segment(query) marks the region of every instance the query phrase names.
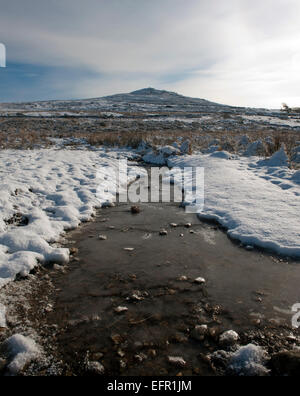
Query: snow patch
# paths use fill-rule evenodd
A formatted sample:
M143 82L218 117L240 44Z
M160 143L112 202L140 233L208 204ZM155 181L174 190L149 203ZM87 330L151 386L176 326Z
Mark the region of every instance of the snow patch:
M114 150L108 151L101 149L94 151L49 149L45 150L25 151L5 150L0 152L0 161L1 165L0 178L0 288L9 282L14 280L17 275L27 276L38 263L52 262L58 264L66 264L69 260L69 250L53 246L66 231L78 227L81 222L89 221L95 213L95 209L112 202L115 198L115 193L117 186L116 178L110 178L111 169L118 173L118 159L125 159L132 156L132 152L125 150ZM19 215L27 217L28 224L21 226L14 221ZM137 168L129 166L129 181L135 180ZM123 184L128 182L125 177Z
M35 341L20 334L16 334L8 339L3 343L3 347L7 350L8 356L11 360L10 364L8 366L9 371L12 375L16 375L22 371L25 367L27 365L40 356L41 352Z
M265 366L268 360L268 355L261 347L251 344L247 346L241 347L238 351L233 354L230 360L229 369L237 375L242 376L265 376L269 374L269 370Z
M285 147L283 145L280 150L275 153L274 153L272 157L266 160L262 161L259 162L259 164L263 166L274 167L288 167L289 165L289 160L287 155L285 151Z
M228 235L232 238L240 241L246 246L250 245L264 248L286 256L300 257L300 205L299 174L286 168L261 167L257 162L257 158L239 158L235 156L232 161L224 161L209 155L197 154L190 156L168 158L168 165L172 168L171 175L175 183L181 182L182 171L183 167L200 167L205 169L205 200L204 209L198 214L200 218L215 220L227 229ZM192 180L185 180L186 184L185 204L192 204L195 200L195 195L192 186Z
M6 307L2 304L0 304L0 328L6 328Z

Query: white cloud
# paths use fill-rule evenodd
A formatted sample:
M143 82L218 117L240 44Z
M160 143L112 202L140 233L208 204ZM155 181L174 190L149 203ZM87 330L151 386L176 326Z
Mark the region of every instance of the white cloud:
M97 74L94 79L88 78L75 82L71 92L77 96L96 96L153 85L159 88L176 89L185 94L236 105L279 106L283 100L293 105L300 105L298 69L300 65L300 35L298 19L300 6L299 0L229 0L225 2L216 0L150 0L88 0L84 2L77 0L55 0L44 2L37 0L11 0L1 6L0 23L3 34L2 41L9 47L10 60L54 66L79 67ZM170 84L168 76L175 76ZM66 91L66 98L71 94Z

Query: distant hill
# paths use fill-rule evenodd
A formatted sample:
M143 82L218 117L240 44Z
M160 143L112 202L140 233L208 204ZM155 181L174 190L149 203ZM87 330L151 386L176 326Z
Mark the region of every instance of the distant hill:
M159 90L152 88L145 88L125 94L119 94L105 97L103 99L118 103L122 102L141 103L155 104L178 105L187 105L191 104L205 106L224 106L219 104L202 99L186 97L177 93L163 90Z

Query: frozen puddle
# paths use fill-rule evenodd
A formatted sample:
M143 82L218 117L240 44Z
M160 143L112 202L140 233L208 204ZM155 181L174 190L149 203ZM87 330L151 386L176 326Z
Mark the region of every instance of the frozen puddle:
M109 375L175 375L181 372L185 375L215 375L214 370L199 359L199 355L222 349L213 337L202 343L192 338L190 331L196 326L205 324L219 333L232 329L246 336L250 330L258 345L262 333L268 332L270 339L266 336L263 344L280 342L272 336L277 333L291 334L291 317L286 314L295 302L300 301L299 284L300 267L297 263L281 261L256 251L248 251L231 242L226 235L214 225L202 223L195 215L187 214L172 204L142 204L140 214L132 215L128 205L102 210L94 222L84 225L70 234L70 246L79 249L66 274L56 273L53 278L54 286L58 291L55 295L54 310L47 315L48 326L58 325L57 348L60 352L60 357L74 374L83 374L87 357L92 361L99 360ZM184 368L171 365L167 357L171 356L182 357L187 364ZM207 281L204 286L194 281L201 276ZM167 235L159 235L162 229L167 231ZM193 227L185 228L186 223L191 223ZM172 227L170 223L177 223L178 227ZM107 237L99 241L99 235Z

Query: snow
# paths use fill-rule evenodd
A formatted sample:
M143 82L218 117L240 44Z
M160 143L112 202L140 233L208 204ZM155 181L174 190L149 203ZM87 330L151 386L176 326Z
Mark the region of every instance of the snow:
M260 140L254 142L249 145L244 153L244 156L249 156L247 157L256 156L264 153L264 145L262 141Z
M160 166L167 165L167 160L169 156L175 155L180 153L180 150L176 148L173 146L165 146L161 147L156 150L149 150L143 157L143 161L147 163Z
M1 165L0 180L0 288L15 279L16 275L26 276L39 263L52 262L58 264L66 264L69 259L69 250L55 247L54 243L58 241L64 232L78 227L80 223L91 220L95 213L95 209L101 207L114 199L117 181L107 175L107 170L117 169L118 163L117 159L125 159L133 154L126 150L113 150L107 153L103 148L97 151L71 150L60 150L50 149L46 150L24 151L6 150L0 152L0 161ZM22 214L29 221L27 226L7 223L18 213ZM129 167L131 180L135 179L134 167ZM98 189L105 184L106 188Z
M244 116L243 114L242 118L246 120L269 124L275 126L283 126L296 127L300 127L300 119L298 118L294 118L290 117L286 119L282 119L277 117L259 116L257 115L249 116Z
M216 158L212 155L195 154L191 156L175 157L169 158L168 165L173 168L171 172L175 182L180 179L183 167L203 167L205 171L205 202L203 210L197 214L201 218L215 220L227 229L228 235L232 238L240 241L246 246L250 245L268 249L282 255L300 257L300 231L299 227L300 215L300 191L299 186L300 178L299 173L282 166L269 167L267 161L263 167L258 157L247 158L234 156L231 160L227 159ZM187 189L186 204L192 204L196 194L189 195L191 188ZM282 153L275 156L275 159L282 156ZM273 157L271 164L275 162Z
M260 347L252 344L239 348L238 351L233 354L230 361L229 369L233 371L236 375L243 376L264 376L268 375L269 371L265 366L268 359L267 353Z
M8 366L9 371L12 375L16 375L22 371L25 367L27 365L40 356L41 352L35 341L20 334L16 334L8 339L3 343L4 348L6 349L11 360L10 364Z
M232 330L230 330L224 333L220 336L220 342L221 344L230 345L235 344L239 339L239 334Z
M260 164L263 165L271 167L277 167L284 166L288 167L289 165L289 160L287 155L285 151L285 147L283 145L282 148L278 151L270 158L261 162Z
M6 307L2 304L0 304L0 328L6 328Z

